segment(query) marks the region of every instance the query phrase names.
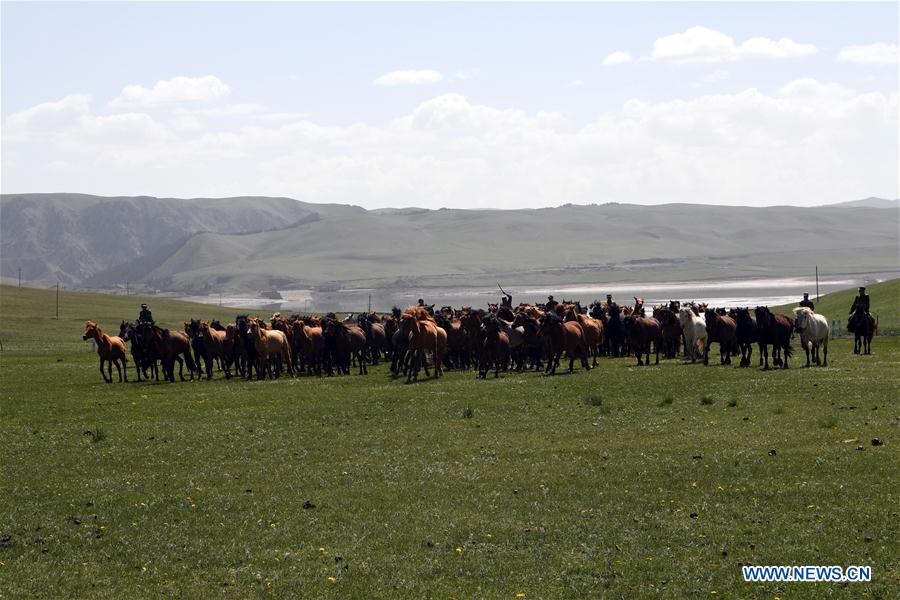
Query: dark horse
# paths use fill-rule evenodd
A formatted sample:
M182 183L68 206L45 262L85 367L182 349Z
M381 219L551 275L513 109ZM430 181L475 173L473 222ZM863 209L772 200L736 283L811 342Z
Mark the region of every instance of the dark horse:
M758 342L758 334L757 325L750 313L749 308L739 308L734 309L732 317L736 323L736 341L741 353L740 367L749 367L751 361L753 344Z
M783 368L789 368L788 360L791 355L791 349L790 342L794 325L793 320L783 314L776 315L770 312L768 307L756 307L755 312L757 326L759 351L764 363L764 369L768 369L768 345L773 346L773 366L782 366L782 361L779 356L782 349L784 354Z
M854 349L854 353L858 354L862 353L867 355L871 354L871 342L877 327L874 319L871 315L867 314L863 308L859 307L851 316L848 321L847 326L848 331L854 333L855 338Z
M121 321L119 336L124 341L130 343L130 348L137 375L137 379L140 383L142 374L144 379L151 380L147 372L148 367L156 381L159 381L159 373L158 369L157 358L148 344L144 343L134 323L126 321Z

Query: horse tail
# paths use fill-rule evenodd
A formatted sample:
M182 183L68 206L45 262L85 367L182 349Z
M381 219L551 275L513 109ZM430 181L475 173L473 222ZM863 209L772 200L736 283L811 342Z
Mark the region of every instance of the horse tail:
M189 346L188 351L184 352L185 361L188 367L191 372L196 371L200 372L196 365L191 355L191 350Z
M705 354L706 338L702 337L695 338L695 344L701 355Z

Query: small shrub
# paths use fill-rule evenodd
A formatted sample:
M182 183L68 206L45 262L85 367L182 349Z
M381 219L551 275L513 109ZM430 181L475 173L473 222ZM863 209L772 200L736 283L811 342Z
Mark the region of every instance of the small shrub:
M663 406L668 406L673 404L674 400L673 396L671 394L667 394L663 400L659 402L658 406L662 407Z
M785 413L785 409L781 406L778 406L774 408L772 412L777 415L781 415Z
M597 395L591 395L586 400L586 404L593 406L600 406L603 404L603 400L601 396Z
M714 403L714 399L710 396L709 395L705 395L701 398L700 403L702 405L711 405Z
M462 414L463 418L468 419L469 419L473 418L474 414L474 409L471 407L465 407Z
M103 441L107 437L105 432L101 427L96 427L90 434L91 439L92 443L97 443Z
M728 407L736 407L737 405L737 401L733 399L731 400L729 400L727 404Z

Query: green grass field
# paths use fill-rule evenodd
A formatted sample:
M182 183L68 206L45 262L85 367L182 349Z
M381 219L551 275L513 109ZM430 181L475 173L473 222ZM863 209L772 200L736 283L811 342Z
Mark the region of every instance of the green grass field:
M681 364L680 359L638 369L631 359L604 359L597 370L553 377L511 374L481 382L471 373L448 373L444 379L407 386L391 380L384 365L362 377L103 385L96 356L81 338L83 321L91 317L110 330L137 315L140 298L62 293L60 320L53 319L53 292L0 286L0 406L3 458L0 468L0 597L436 597L440 598L671 597L898 597L900 590L899 480L900 336L877 336L870 356L854 356L848 338L832 342L828 368L800 369L799 350L789 371ZM863 584L744 584L740 565L872 565L874 581ZM155 317L170 327L191 316L234 318L236 310L151 299ZM896 281L869 288L886 332L898 321L898 286ZM820 303L823 313L831 306L845 316L850 301L837 295Z

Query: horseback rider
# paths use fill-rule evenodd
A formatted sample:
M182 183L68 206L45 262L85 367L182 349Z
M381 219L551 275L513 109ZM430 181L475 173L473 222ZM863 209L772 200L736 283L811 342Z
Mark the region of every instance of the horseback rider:
M553 299L555 298L551 295L549 295L548 298L546 305L545 305L547 310L554 310L558 304L559 303Z
M609 306L613 304L612 296L611 294L607 294L606 298L607 300L607 306Z
M138 319L138 324L144 323L148 323L154 325L155 323L153 319L152 314L147 304L141 304L141 310Z
M865 292L865 287L858 287L858 294L854 300L849 313L852 315L860 310L864 312L869 317L870 302L870 298Z
M505 307L511 309L512 307L512 297L509 293L504 293L503 297L501 299L501 304L500 302L501 307Z
M814 311L814 306L813 302L809 298L809 294L804 292L803 297L799 304L799 307L806 307L810 309L810 311Z

